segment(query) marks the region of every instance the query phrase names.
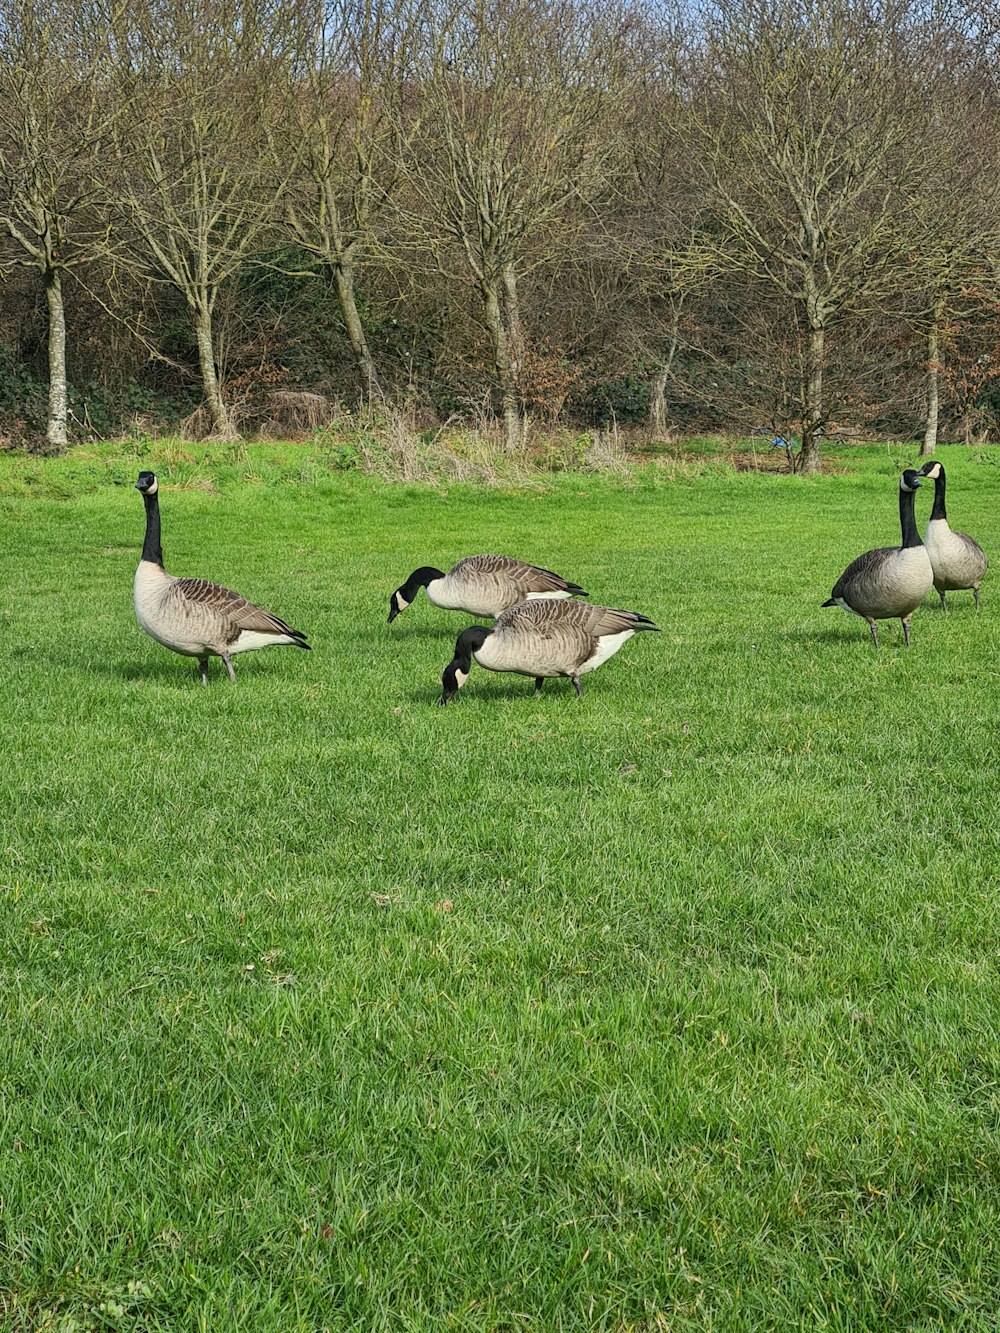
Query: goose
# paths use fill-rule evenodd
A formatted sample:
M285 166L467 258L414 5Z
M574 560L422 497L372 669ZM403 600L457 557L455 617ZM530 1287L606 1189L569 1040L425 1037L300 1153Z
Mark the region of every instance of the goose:
M839 578L824 606L839 606L862 617L868 622L874 643L878 647L876 623L879 619L901 618L906 646L910 646L910 622L912 613L932 586L933 574L930 560L917 530L914 515L915 492L922 484L916 470L906 468L901 476L899 486L899 505L902 539L900 548L880 548L868 551L854 560Z
M981 547L967 534L951 530L947 520L945 501L946 480L943 465L935 460L922 465L921 475L933 479L935 486L934 502L925 532L924 541L933 570L934 586L939 595L942 607L947 613L946 591L972 589L976 610L979 611L979 587L988 566L988 560Z
M428 599L441 609L454 609L481 616L496 617L519 602L540 599L564 599L588 595L581 587L550 571L504 555L484 554L461 559L446 573L434 567L422 567L413 571L407 580L390 596L389 624L415 599L420 587L425 587Z
M453 659L443 672L440 705L447 705L470 675L472 658L487 670L516 673L535 677L535 696L540 693L546 677L570 677L579 698L584 697L579 677L603 665L636 631L659 631L648 617L635 612L572 601L535 600L522 602L499 614L492 629L473 625L458 635Z
M201 684L208 684L208 657L215 654L221 658L231 681L235 680L231 655L282 643L309 650L306 635L227 588L200 578L177 578L164 570L160 538L160 521L157 478L151 470L140 473L135 487L142 493L146 514L145 539L134 582L134 606L139 625L155 640L177 654L198 658Z

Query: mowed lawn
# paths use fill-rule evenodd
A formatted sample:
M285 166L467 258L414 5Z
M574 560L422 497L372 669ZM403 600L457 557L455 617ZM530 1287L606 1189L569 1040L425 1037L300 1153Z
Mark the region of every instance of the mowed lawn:
M883 624L877 653L863 621L820 606L845 564L868 547L898 543L898 448L843 453L839 471L818 480L669 466L625 480L559 476L547 490L393 487L248 450L215 467L164 447L0 463L0 1328L15 1330L538 1330L985 1329L1000 1327L1000 1072L998 734L1000 651L1000 450L945 449L951 517L993 555L978 617L966 592L942 615L933 593L915 615L909 653L898 622ZM418 601L390 627L387 598L413 568L493 549L538 562L659 623L574 690L478 670L448 709L437 708L441 674L466 618ZM213 659L210 685L137 629L130 599L144 516L133 482L142 465L159 471L166 567L228 583L309 633L315 648L240 655L234 687ZM930 483L916 497L921 528L931 507Z

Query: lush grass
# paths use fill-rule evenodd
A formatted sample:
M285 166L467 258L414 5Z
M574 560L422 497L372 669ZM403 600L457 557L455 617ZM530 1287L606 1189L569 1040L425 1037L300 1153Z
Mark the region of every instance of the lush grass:
M849 558L896 538L897 450L851 451L851 472L823 478L643 471L630 486L566 476L550 489L508 493L374 486L263 448L221 461L160 458L167 567L227 581L311 634L316 650L238 657L235 688L213 662L211 688L136 628L129 599L143 522L133 458L111 449L46 464L0 459L0 816L0 1326L12 1329L844 1329L997 1329L1000 1261L997 721L1000 573L987 577L978 619L969 594L917 611L910 653L891 624L876 654L862 621L819 606ZM588 679L582 704L559 682L534 701L529 681L477 671L449 709L436 708L440 676L463 618L418 602L390 628L387 596L414 566L493 548L537 560L661 624ZM996 451L945 450L953 520L1000 557L1000 469Z

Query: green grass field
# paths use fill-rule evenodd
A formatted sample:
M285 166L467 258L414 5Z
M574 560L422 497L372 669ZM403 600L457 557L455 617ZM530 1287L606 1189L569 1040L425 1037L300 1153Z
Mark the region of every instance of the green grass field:
M997 959L1000 841L997 746L1000 568L987 575L978 618L968 593L917 610L908 654L897 622L883 624L876 653L863 620L819 607L845 564L868 547L898 542L898 447L840 452L837 473L813 480L724 470L641 469L630 482L566 476L521 492L382 486L258 445L211 464L165 446L145 453L116 446L49 462L0 456L0 1091L0 1327L6 1330L527 1330L998 1329L1000 1325L1000 994ZM388 627L388 595L414 567L495 549L536 561L659 623L586 680L582 704L563 681L533 699L531 681L477 670L449 709L437 708L441 672L466 618L419 601ZM311 634L312 654L285 649L237 657L235 687L213 659L210 686L137 629L130 599L144 516L133 483L141 465L159 471L167 568L228 583ZM952 524L974 533L1000 567L1000 450L944 449ZM921 526L930 510L930 484L916 498Z

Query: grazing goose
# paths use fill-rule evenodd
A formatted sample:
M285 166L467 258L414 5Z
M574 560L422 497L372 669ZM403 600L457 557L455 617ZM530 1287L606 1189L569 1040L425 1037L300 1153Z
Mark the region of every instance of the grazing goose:
M541 599L566 599L576 595L588 596L583 589L548 570L502 555L486 554L463 558L446 573L434 567L420 567L390 596L389 623L413 601L421 586L425 587L428 599L439 608L460 610L475 615L494 617L520 602Z
M154 640L178 654L198 658L202 685L208 684L208 656L220 656L231 680L236 680L230 655L283 643L307 649L306 635L289 627L286 623L227 588L199 578L176 578L164 570L160 538L160 522L157 479L151 471L140 472L135 488L142 492L146 513L145 539L134 582L134 605L139 624Z
M910 618L933 584L933 574L929 557L918 533L914 517L915 490L922 484L916 471L908 468L902 474L899 485L899 507L902 537L901 547L870 550L857 558L848 566L835 585L831 596L822 606L839 606L864 618L868 622L876 649L878 645L876 623L878 619L900 618L907 648L910 643Z
M935 460L922 465L921 474L934 480L935 492L933 506L925 531L924 541L933 570L934 587L938 592L943 610L947 611L946 591L972 589L977 612L979 608L979 587L988 566L988 560L981 547L967 534L951 530L947 521L945 501L946 478L943 465Z
M499 615L492 629L472 625L458 636L454 657L443 673L441 704L446 705L468 679L473 656L479 665L489 670L534 676L537 696L547 677L570 677L580 699L583 694L579 676L594 670L616 653L636 631L659 631L649 618L634 612L571 601L538 600L522 602Z

